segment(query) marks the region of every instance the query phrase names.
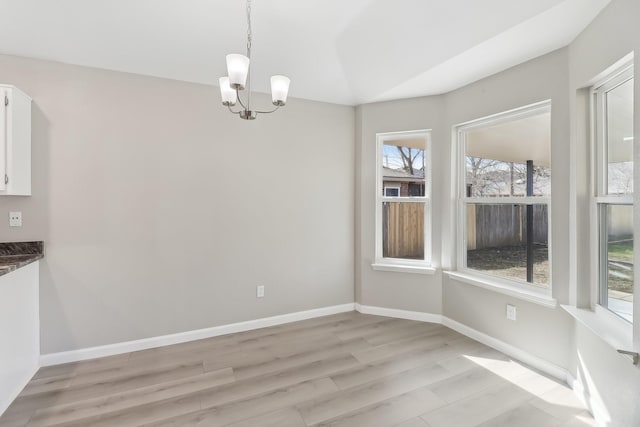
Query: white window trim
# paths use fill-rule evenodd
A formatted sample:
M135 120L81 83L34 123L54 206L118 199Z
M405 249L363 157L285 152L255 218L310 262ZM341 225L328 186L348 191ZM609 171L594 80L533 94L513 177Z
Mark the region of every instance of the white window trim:
M431 199L431 132L430 128L421 130L380 133L376 134L376 183L375 190L376 194L375 225L375 260L371 268L380 271L386 271L425 274L435 274L436 270L431 264L432 257L431 232L431 218L432 214ZM382 195L383 181L383 161L382 154L384 142L388 140L409 140L424 137L426 146L424 150L425 167L425 197L386 197ZM382 226L382 206L384 202L405 203L424 203L424 241L425 251L424 260L417 260L383 257Z
M635 346L633 340L633 327L631 324L604 307L598 305L593 309L578 308L572 305L560 305L564 310L599 337L606 343L615 350L640 351L640 346Z
M450 278L460 282L478 287L533 303L551 308L557 307L557 300L552 297L550 291L534 286L529 286L525 287L519 286L514 286L511 282L492 275L487 275L474 271L475 275L464 272L452 271L448 271L444 273Z
M599 303L600 244L599 240L600 236L598 212L598 205L615 204L634 204L634 210L640 206L639 200L631 196L602 195L605 189L604 182L599 182L598 176L604 176L606 158L598 150L605 149L601 144L604 133L597 135L602 130L597 127L596 117L604 112L595 110L595 92L613 78L617 77L626 70L633 66L634 57L633 52L621 59L598 76L594 81L590 95L590 120L591 124L590 147L590 189L591 197L589 215L590 238L589 251L590 260L589 275L591 279L587 287L577 286L577 293L589 292L589 307L579 307L575 305L562 305L563 309L615 350L620 350L640 352L640 316L636 316L640 311L640 299L634 299L634 323L630 323L607 308L603 307ZM639 188L640 169L634 167L634 188ZM640 276L637 269L634 278L635 280ZM636 254L634 260L634 265L640 257ZM634 135L637 139L638 130L634 128ZM634 110L634 116L639 113Z
M373 270L379 271L411 273L415 274L434 275L437 271L434 267L426 266L400 265L390 264L386 262L380 263L375 263L371 265Z
M597 124L599 121L606 122L606 109L601 100L597 102L596 98L603 98L603 94L612 89L633 78L633 61L627 62L615 71L609 74L597 83L593 85L591 92L591 105L592 117L597 119L592 121L592 163L594 167L595 174L592 174L593 195L598 196L605 196L608 190L607 183L608 178L604 172L607 170L608 162L608 155L605 144L606 137L605 132L606 127L598 128ZM605 197L622 197L613 195ZM604 177L600 181L598 177Z
M401 187L395 186L384 186L384 197L392 197L397 198L395 197L400 197L401 191ZM398 192L398 196L391 196L387 195L387 189L396 189Z
M634 77L633 68L633 54L622 60L592 86L590 95L591 123L591 190L592 198L590 212L590 217L591 265L591 273L590 296L593 318L587 317L590 323L586 326L591 327L591 323L596 322L600 325L590 328L596 332L600 331L606 334L611 334L613 329L623 329L623 323L631 327L633 324L599 303L603 290L601 286L604 259L600 257L603 232L600 219L603 207L610 205L629 205L634 206L634 195L608 195L608 176L607 172L608 160L606 126L598 126L599 123L605 123L607 111L603 101L605 93ZM637 187L638 175L634 164L634 191ZM574 313L569 312L584 323L585 316L577 317ZM612 321L611 316L618 318L619 322Z
M462 282L550 307L555 307L557 302L552 296L552 244L551 240L552 232L552 207L550 198L537 196L521 197L466 198L466 192L465 137L466 132L477 128L489 126L524 118L551 111L551 99L455 125L452 134L452 161L455 173L452 180L452 189L456 202L456 236L455 240L456 256L456 270L446 273L451 277ZM475 203L492 204L547 204L549 218L548 223L549 229L548 233L549 281L548 287L543 287L519 280L505 278L483 273L477 270L466 268L464 250L466 246L466 205Z

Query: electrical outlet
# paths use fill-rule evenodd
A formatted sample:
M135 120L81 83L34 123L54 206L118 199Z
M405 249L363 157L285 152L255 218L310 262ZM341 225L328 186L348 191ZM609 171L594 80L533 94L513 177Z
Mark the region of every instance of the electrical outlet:
M22 225L22 216L21 212L9 212L9 225L12 227L21 227Z
M258 285L256 289L256 294L257 298L263 298L265 294L265 289L264 285Z
M517 313L516 306L509 304L507 304L506 309L506 316L508 320L512 320L515 321L516 319Z

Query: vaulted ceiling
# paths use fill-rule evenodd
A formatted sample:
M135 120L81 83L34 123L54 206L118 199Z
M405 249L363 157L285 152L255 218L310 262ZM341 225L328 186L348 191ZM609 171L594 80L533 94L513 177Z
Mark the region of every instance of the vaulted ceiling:
M444 93L569 44L611 0L252 0L254 38L252 56L252 83L255 90L269 93L269 75L284 74L292 79L290 96L314 100L353 105L376 101ZM245 1L235 0L0 0L0 53L53 60L66 63L216 85L218 77L226 74L225 54L245 52L246 36Z

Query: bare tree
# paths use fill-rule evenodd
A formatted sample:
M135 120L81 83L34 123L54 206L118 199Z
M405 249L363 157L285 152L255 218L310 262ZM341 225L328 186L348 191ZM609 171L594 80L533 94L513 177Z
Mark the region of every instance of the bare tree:
M510 180L510 193L509 193L512 197L515 193L515 187L514 182L515 184L515 171L514 162L509 162Z
M467 170L467 183L471 185L472 196L476 197L488 194L490 189L499 190L499 186L496 184L500 181L496 175L497 167L503 163L503 162L496 160L482 158L480 157L466 156Z
M475 197L488 196L524 196L527 179L527 168L525 163L508 162L504 161L469 156L466 158L467 172L467 184L471 184L471 195ZM547 166L534 165L533 178L534 194L545 194L548 190L550 174L550 170Z
M633 162L619 162L617 163L609 163L608 168L608 192L611 194L628 194L633 192Z
M413 149L409 147L404 147L396 146L397 149L401 157L403 165L403 169L408 172L412 175L415 175L414 170L414 163L417 158L424 151L417 149Z

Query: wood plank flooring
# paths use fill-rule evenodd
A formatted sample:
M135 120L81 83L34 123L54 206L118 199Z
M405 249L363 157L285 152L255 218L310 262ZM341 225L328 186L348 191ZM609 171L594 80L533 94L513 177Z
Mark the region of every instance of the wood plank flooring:
M568 388L514 361L502 354L440 325L374 316L351 312L182 344L82 362L42 368L0 419L0 427L71 426L203 426L266 427L357 426L369 427L546 426L594 426L594 421Z

